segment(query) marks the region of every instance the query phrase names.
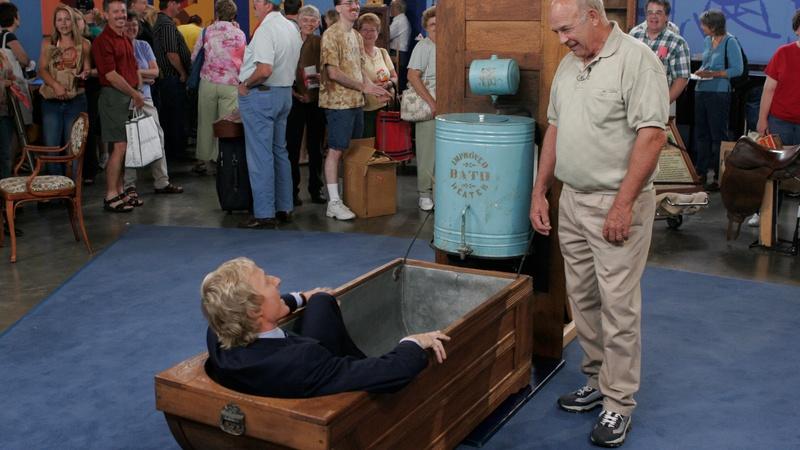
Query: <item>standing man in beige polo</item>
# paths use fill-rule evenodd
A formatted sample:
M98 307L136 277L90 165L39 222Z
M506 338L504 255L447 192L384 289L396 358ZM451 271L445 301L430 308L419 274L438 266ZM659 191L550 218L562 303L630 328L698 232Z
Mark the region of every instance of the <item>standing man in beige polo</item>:
M548 113L549 126L544 138L538 172L532 194L530 217L535 231L548 236L551 229L546 193L556 178L564 183L559 203L558 235L565 263L566 287L580 343L584 352L582 371L587 377L586 385L560 398L558 402L563 409L574 412L588 411L602 404L603 409L589 437L596 445L614 447L623 444L630 425L640 381L641 342L640 333L641 301L640 281L648 254L655 211L655 196L652 181L660 151L666 140L664 129L668 118L668 91L663 65L648 47L622 31L617 24L607 20L602 0L552 0L549 27L571 51L561 61L552 83Z

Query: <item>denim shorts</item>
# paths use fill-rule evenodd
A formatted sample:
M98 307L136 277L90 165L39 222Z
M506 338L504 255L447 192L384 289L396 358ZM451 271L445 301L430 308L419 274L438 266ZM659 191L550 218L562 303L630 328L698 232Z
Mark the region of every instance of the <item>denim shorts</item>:
M361 138L363 133L364 121L362 107L338 110L336 109L325 109L325 113L327 121L328 147L332 149L343 151L348 150L351 139Z

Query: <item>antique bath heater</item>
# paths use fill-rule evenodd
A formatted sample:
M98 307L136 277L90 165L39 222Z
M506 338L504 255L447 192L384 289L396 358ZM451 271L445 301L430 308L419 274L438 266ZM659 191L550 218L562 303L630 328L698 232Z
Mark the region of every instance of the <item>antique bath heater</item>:
M532 118L512 115L473 113L456 113L436 116L436 150L435 187L436 208L433 245L439 250L464 257L508 258L526 255L531 230L528 214L536 161L534 141L534 122ZM474 60L470 66L469 81L472 92L481 95L491 95L495 105L498 95L514 95L519 86L519 68L514 60L494 57L488 60Z

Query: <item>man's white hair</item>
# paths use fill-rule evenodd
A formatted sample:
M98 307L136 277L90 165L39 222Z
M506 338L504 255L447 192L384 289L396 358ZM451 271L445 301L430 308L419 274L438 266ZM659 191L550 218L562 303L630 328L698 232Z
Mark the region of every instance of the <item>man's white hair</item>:
M603 0L578 0L578 5L581 11L587 11L593 9L597 11L601 18L606 19L606 15Z
M607 20L603 0L574 0L580 11L584 14L584 19L586 12L592 9L598 12L599 16L604 20ZM551 5L555 3L564 3L568 0L552 0Z

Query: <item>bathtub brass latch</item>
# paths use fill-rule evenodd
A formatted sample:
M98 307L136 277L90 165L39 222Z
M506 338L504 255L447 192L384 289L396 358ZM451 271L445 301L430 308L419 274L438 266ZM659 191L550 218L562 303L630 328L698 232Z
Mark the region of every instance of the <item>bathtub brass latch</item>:
M242 436L245 432L245 415L237 405L233 403L229 403L220 411L220 426L221 430L228 434L236 436Z

